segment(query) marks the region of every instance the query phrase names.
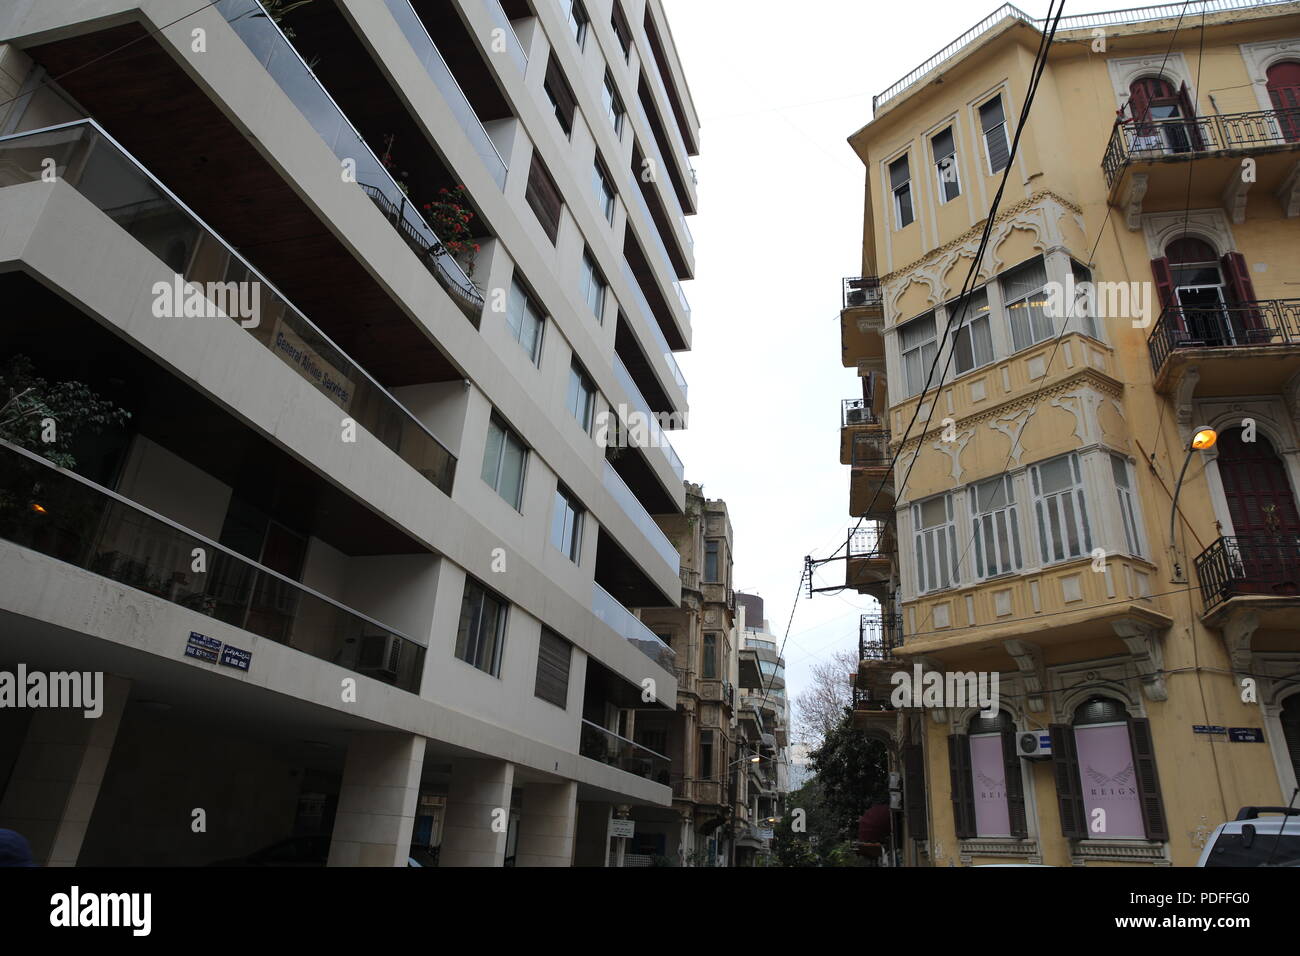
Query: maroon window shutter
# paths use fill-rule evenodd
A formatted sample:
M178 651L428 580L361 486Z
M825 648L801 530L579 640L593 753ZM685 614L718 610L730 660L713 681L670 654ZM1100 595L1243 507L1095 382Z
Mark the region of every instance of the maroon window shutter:
M951 795L956 835L958 839L967 839L975 836L974 798L972 780L969 738L963 734L955 734L948 737Z
M1178 90L1178 101L1182 116L1186 118L1185 128L1191 141L1192 148L1197 151L1205 149L1205 145L1195 106L1192 102L1189 89L1184 81Z
M1053 724L1049 727L1052 743L1055 780L1063 836L1069 839L1084 839L1087 835L1082 789L1076 744L1073 729L1070 725Z
M1149 719L1131 718L1128 723L1130 743L1139 795L1143 824L1147 839L1164 841L1170 838L1159 784Z
M908 744L903 746L904 780L904 806L909 835L913 840L922 841L928 840L928 827L926 811L924 759L921 744Z
M1261 330L1266 326L1258 309L1248 307L1257 300L1246 261L1240 252L1229 252L1220 259L1221 268L1228 283L1231 304L1236 307L1233 316L1237 325L1247 330ZM1247 340L1260 341L1259 335L1248 335Z
M1159 257L1150 261L1161 315L1156 318L1165 317L1165 331L1167 335L1174 330L1184 330L1185 326L1181 312L1177 307L1171 266L1168 257Z
M1016 734L1013 730L1002 731L1001 735L1005 777L1005 789L1008 806L1011 833L1015 838L1024 839L1028 837L1026 807L1020 759L1016 749Z

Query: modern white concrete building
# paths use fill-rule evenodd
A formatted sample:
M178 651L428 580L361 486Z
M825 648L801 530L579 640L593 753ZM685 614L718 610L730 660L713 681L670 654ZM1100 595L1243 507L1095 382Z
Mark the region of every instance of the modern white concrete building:
M60 864L198 864L259 854L349 865L406 865L409 856L446 865L606 865L614 806L672 804L667 763L623 734L630 710L676 705L672 654L630 610L679 604L679 557L650 516L683 511L683 466L652 416L682 421L687 388L672 354L690 347L690 310L679 283L692 277L697 117L659 0L316 0L287 14L256 0L6 0L0 4L0 360L24 354L45 381L78 381L131 414L127 425L74 436L71 471L9 441L0 451L0 672L104 672L104 714L0 707L0 825L24 832L40 860Z
M739 829L737 844L738 855L751 865L755 856L770 853L774 828L784 813L784 797L790 791L789 710L785 684L785 662L780 649L780 639L773 633L765 616L763 598L738 592L735 600L743 608L738 665L740 694L739 717L741 730L749 742L742 751L749 754L748 775L746 825Z

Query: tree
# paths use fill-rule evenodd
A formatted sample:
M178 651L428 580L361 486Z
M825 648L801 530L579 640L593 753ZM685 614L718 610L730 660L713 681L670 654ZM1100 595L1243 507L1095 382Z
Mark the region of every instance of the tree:
M819 747L841 721L845 708L852 705L849 676L858 669L858 659L856 651L845 649L834 653L830 660L813 665L811 685L797 696L794 703L794 734L796 741L812 748Z
M810 764L822 789L823 809L851 840L855 836L858 818L873 803L886 800L888 793L888 756L884 743L869 738L853 725L851 708L845 708L841 720L825 738L821 746L809 754Z
M11 357L0 370L0 438L38 453L60 467L72 470L77 462L70 451L74 436L83 429L97 434L107 427L120 427L130 418L130 413L101 397L84 384L76 381L49 382L36 375L32 361L26 355L18 354Z

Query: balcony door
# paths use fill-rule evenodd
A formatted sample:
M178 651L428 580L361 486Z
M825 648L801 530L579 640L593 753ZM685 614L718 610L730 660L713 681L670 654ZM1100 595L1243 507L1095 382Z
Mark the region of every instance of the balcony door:
M1255 295L1244 258L1239 253L1231 252L1220 258L1208 243L1196 237L1184 236L1169 243L1162 258L1152 262L1163 306L1174 310L1168 333L1175 337L1177 346L1235 346L1268 343L1271 334L1255 303Z
M1185 84L1177 90L1164 77L1143 77L1130 84L1129 113L1132 126L1131 152L1158 151L1172 153L1184 153L1200 147L1199 134ZM1176 122L1180 119L1187 119L1193 122Z
M1229 548L1238 593L1275 594L1294 594L1300 584L1300 515L1285 466L1267 437L1257 431L1253 441L1242 441L1243 430L1238 428L1225 431L1218 439L1218 467L1235 535L1235 547Z
M1292 61L1284 61L1273 65L1268 70L1266 76L1268 94L1274 110L1277 111L1277 123L1282 136L1289 142L1300 142L1300 62Z

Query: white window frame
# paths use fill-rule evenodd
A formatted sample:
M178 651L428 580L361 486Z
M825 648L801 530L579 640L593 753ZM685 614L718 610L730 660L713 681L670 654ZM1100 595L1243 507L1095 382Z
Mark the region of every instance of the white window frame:
M1087 508L1087 494L1081 459L1077 453L1072 452L1029 465L1030 488L1033 501L1035 540L1042 567L1074 560L1089 555L1093 549L1093 537L1091 523ZM1066 459L1070 469L1071 484L1065 488L1044 494L1042 490L1041 470L1044 466ZM1069 499L1073 505L1073 529L1080 549L1072 554L1069 548L1069 523L1065 503ZM1056 518L1056 524L1060 532L1061 557L1055 555L1056 536L1049 537L1052 516Z
M1010 133L1007 127L1007 102L1003 90L999 90L984 98L976 104L975 113L976 126L980 133L983 144L987 170L989 175L997 175L1007 168L997 169L993 168L989 143L989 135L997 130L1001 131L1007 150L1007 167L1012 162ZM983 127L982 109L995 100L999 101L1003 116L1000 124L987 131Z
M550 536L552 546L575 564L580 564L583 538L583 529L586 510L561 483L557 487L554 500Z
M968 503L972 534L972 547L975 558L975 575L980 581L1021 572L1024 567L1024 547L1019 520L1019 509L1015 494L1015 483L1008 473L968 485ZM980 510L979 493L981 488L995 482L1002 482L1004 503L999 507L988 510ZM1010 553L1002 554L1000 530L1005 530ZM990 571L990 549L997 569Z
M517 278L512 278L510 292L507 303L506 319L508 328L515 340L525 352L535 366L540 366L541 353L546 321L545 313L539 308L539 304ZM536 325L536 335L531 353L524 343L524 317L535 319ZM516 309L517 302L522 304Z
M962 188L957 157L956 124L950 124L937 130L928 137L936 175L937 195L941 205L954 201L962 195ZM946 131L952 140L952 152L944 156L939 156L934 149L934 142L937 136ZM950 181L945 179L945 168L942 163L946 160L950 161L948 167L952 172L951 182L956 184L957 190L956 194L950 197L947 195L946 184Z
M572 34L579 49L585 49L585 41L589 31L590 17L588 13L580 0L569 0L568 9L566 16Z
M902 230L916 221L916 207L915 192L912 187L913 182L910 167L910 156L907 152L886 163L886 178L891 192L894 211L895 231ZM896 187L893 181L893 167L901 162L906 165L907 178ZM906 189L908 198L908 211L911 218L909 222L903 224L902 219L903 212L900 191Z
M610 225L614 223L615 211L615 201L617 194L613 183L598 155L593 161L592 184L598 210Z
M1018 303L1027 301L1036 296L1046 302L1048 285L1051 281L1046 260L1039 256L1018 264L998 275L999 292L1006 321L1009 344L1012 354L1028 350L1052 338L1057 332L1055 321L1046 306L1042 307L1042 317L1046 320L1048 327L1047 333L1041 337L1037 337L1033 317L1028 315L1026 325L1030 340L1027 344L1017 345L1013 321L1013 309ZM1043 272L1043 284L1038 289L1027 292L1014 299L1008 298L1005 283L1007 275L1032 263L1035 258L1042 262Z
M580 288L583 300L602 325L608 291L608 285L589 249L584 249L581 263ZM597 301L593 302L593 291L597 292Z
M595 417L594 412L598 391L594 382L574 358L571 362L569 383L566 389L566 407L586 434L590 434ZM587 395L580 413L574 406L575 392L577 396Z
M626 110L616 90L612 75L606 69L602 95L602 103L610 120L616 138L621 139L623 128L625 124Z
M954 377L966 374L991 364L999 358L994 341L992 316L993 312L987 285L970 291L966 298L971 299L980 293L984 295L986 310L983 314L976 314L969 308L953 336L952 342ZM983 321L988 340L989 355L986 361L979 361L975 350L973 329L976 323ZM957 345L962 339L963 332L970 336L972 365L964 370L960 366L960 359L956 353ZM962 307L962 299L954 299L945 306L946 316L950 324L958 315Z
M920 394L925 385L925 378L929 376L929 370L934 364L938 347L937 314L933 310L898 326L896 338L899 350L902 378L907 398ZM909 348L905 348L903 333L910 325L927 320L931 323L931 338ZM921 369L922 381L913 389L908 373L908 356L918 353ZM928 359L926 350L929 346Z
M489 422L485 445L483 466L481 470L481 477L505 502L521 513L525 487L529 454L529 448L510 427L493 415ZM510 441L521 449L517 500L512 502L501 491L502 477L506 459L505 449ZM493 429L501 431L503 436L501 447L498 452L492 478L487 476Z
M1141 515L1136 490L1135 472L1129 459L1125 456L1113 452L1109 454L1111 472L1118 503L1118 515L1123 535L1123 540L1129 554L1135 557L1145 557L1145 551ZM1122 470L1125 485L1121 487L1116 469Z
M957 552L955 503L951 492L946 492L911 504L911 514L914 550L916 559L917 593L922 594L950 589L959 585L960 578L957 567L958 557ZM922 528L922 506L942 499L946 516L944 522ZM940 559L945 548L947 549L947 576L941 574L942 563ZM927 576L927 566L932 572Z

